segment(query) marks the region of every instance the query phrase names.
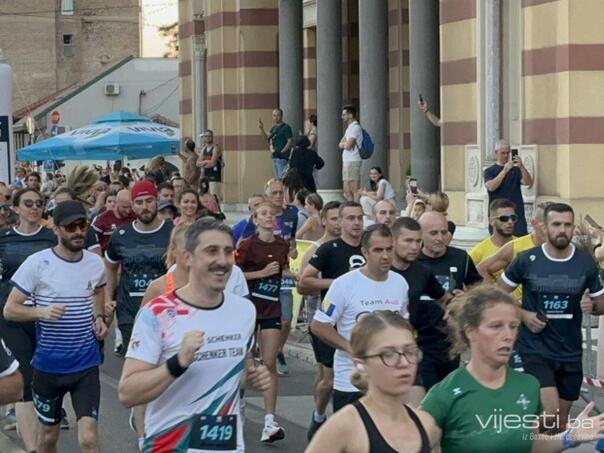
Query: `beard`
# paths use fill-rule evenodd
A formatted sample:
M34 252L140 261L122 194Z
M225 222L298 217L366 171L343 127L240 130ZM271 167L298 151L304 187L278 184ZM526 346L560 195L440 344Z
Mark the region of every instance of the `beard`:
M567 248L571 241L571 238L570 238L565 235L559 235L554 237L548 234L548 240L555 248L559 250L563 250Z
M72 237L71 239L66 239L61 237L60 240L61 245L71 252L75 253L79 252L83 250L85 245L85 236L81 235ZM75 241L81 242L81 245L76 244Z
M494 228L497 233L501 236L505 238L509 238L510 237L513 235L513 228L512 231L508 233L503 229L496 226Z
M142 223L146 225L147 225L153 222L157 216L157 209L153 211L150 211L146 210L137 215L137 219Z

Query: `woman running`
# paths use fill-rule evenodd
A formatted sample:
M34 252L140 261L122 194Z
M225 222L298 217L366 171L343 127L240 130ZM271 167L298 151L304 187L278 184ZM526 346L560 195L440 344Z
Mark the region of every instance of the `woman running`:
M253 216L253 220L256 225L257 234L240 242L237 249L236 262L242 269L250 289L251 299L256 307L257 317L257 337L259 341L261 357L271 374L271 388L264 393L264 401L266 414L264 427L261 438L261 442L272 442L285 438L285 431L274 419L277 395L277 379L276 360L281 341L281 306L279 299L282 275L293 277L288 268L288 256L290 243L273 234L275 219L274 211L269 203L263 202L256 207Z
M175 225L185 224L186 225L190 225L196 221L200 207L200 203L198 193L192 189L184 189L178 196L178 204L181 214L182 215L174 220Z
M390 311L376 311L368 314L359 319L352 332L350 344L352 357L356 369L350 378L355 387L367 389L365 395L355 403L346 406L329 419L325 425L316 433L306 452L310 453L335 452L384 453L407 452L429 453L431 449L430 440L425 426L430 417L401 403L413 385L418 363L423 355L415 342L411 325L398 314Z
M52 230L42 226L42 215L44 208L43 195L35 189L25 188L17 191L13 198L14 211L18 214L19 224L11 229L0 230L0 302L2 310L12 287L10 281L13 275L27 257L39 251L55 246L57 242L56 237ZM35 451L37 447L36 442L38 421L34 410L31 386L33 369L31 363L36 346L36 333L35 322L14 322L6 321L0 309L0 332L7 346L13 353L18 362L24 383L23 402L17 403L15 409L18 429L27 451Z

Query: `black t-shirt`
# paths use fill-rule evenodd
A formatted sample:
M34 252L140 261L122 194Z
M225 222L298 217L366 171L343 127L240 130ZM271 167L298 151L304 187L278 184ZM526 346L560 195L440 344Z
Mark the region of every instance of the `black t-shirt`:
M42 250L53 247L57 244L57 239L53 231L47 228L41 226L35 233L26 235L19 232L13 228L0 230L0 305L3 306L12 288L10 281L13 275L25 260L29 256Z
M165 263L163 259L169 244L172 227L172 223L164 222L154 231L144 232L135 228L133 222L117 229L113 232L106 251L106 257L110 262L121 263L121 274L117 297L117 315L120 324L133 324L143 296L151 281L166 273Z
M404 270L399 270L392 266L391 270L403 276L407 282L409 286L408 294L410 307L417 306L420 302L420 297L424 294L428 295L431 299L436 300L440 299L445 293L445 291L432 272L429 268L422 264L417 262L412 262L408 268Z
M481 282L482 278L468 254L463 250L448 246L445 254L437 258L432 258L420 253L418 262L428 268L433 274L445 292L449 292L455 289L463 289L465 285L471 285ZM417 342L425 354L437 355L446 359L450 345L449 337L449 331L444 320L444 311L438 304L434 302L435 298L426 292L422 296L415 312L415 318L412 322L418 333Z
M362 267L365 263L365 259L362 254L360 246L356 247L348 244L342 238L332 240L321 244L309 261L311 265L321 272L321 277L325 279L334 279L352 270ZM321 298L324 299L327 289L321 291Z
M514 235L519 236L527 235L527 227L524 209L524 203L521 191L521 186L522 174L519 167L513 167L506 175L498 188L493 191L488 191L489 205L493 200L500 199L507 199L515 203L516 207L516 212L518 219L514 226ZM504 167L498 164L494 164L484 170L484 180L487 182L497 177L503 171Z
M579 304L583 293L587 288L591 296L595 297L604 293L595 261L591 256L580 250L574 249L570 257L562 260L549 257L543 245L520 253L501 276L502 280L510 286L523 285L522 308L531 312L543 311L549 319L546 326L539 334L534 334L526 326L521 325L517 348L519 353L536 354L557 361L568 362L582 360L582 336L581 332L582 312Z

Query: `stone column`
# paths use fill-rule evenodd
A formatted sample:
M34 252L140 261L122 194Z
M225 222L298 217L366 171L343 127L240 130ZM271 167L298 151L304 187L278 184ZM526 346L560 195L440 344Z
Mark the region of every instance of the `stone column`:
M194 81L193 111L194 117L194 141L199 144L202 143L200 135L207 127L206 79L206 44L204 35L196 35L193 40L194 50L194 69L193 67Z
M317 2L317 105L318 127L318 147L319 153L325 162L324 168L319 171L318 188L325 190L342 190L341 171L342 167L341 152L338 145L343 133L341 116L342 98L342 9L341 1L322 0Z
M386 175L388 171L388 133L389 129L388 94L388 4L387 0L359 0L359 80L360 102L360 116L361 124L371 136L376 148L370 159L363 162L362 183L367 185L369 169L374 166L380 166Z
M409 0L410 77L410 118L411 140L411 175L417 178L420 188L425 191L436 191L439 187L440 161L440 130L429 122L423 113L417 107L419 93L428 102L431 111L438 115L440 103L439 88L439 1Z
M284 121L290 125L294 134L304 129L303 110L303 14L302 0L279 0L279 30L278 35L279 57L279 100L280 106L284 112Z
M501 138L500 106L501 94L500 72L501 58L500 19L500 0L485 0L483 4L485 11L484 17L485 21L485 83L484 138L485 149L483 154L489 162L495 160L494 148L496 141Z

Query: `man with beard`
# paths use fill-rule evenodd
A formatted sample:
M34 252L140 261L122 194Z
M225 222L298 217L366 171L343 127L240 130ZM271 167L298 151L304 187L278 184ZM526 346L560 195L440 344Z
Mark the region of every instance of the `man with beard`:
M409 320L418 333L417 340L419 348L423 350L430 338L430 330L434 328L430 323L423 322L424 304L436 302L443 307L452 299L452 294L445 291L430 269L417 261L422 248L422 233L420 224L415 220L409 217L401 217L395 221L391 228L394 240L394 260L391 270L403 276L409 285L408 295L409 299ZM425 394L420 374L417 372L416 381L411 390L408 402L417 407Z
M493 231L492 235L488 237L472 248L469 253L475 265L478 266L480 262L496 253L499 248L514 239L513 232L517 217L515 213L516 207L514 203L506 199L496 199L489 205L489 223Z
M453 247L447 246L450 236L447 220L441 212L431 211L422 215L420 222L422 230L423 248L418 258L419 262L431 270L445 291L452 296L460 295L467 287L481 282L482 278L478 273L470 257L464 250ZM424 357L419 365L419 371L424 385L427 391L459 366L459 359L450 359L449 352L451 344L448 330L444 316L444 310L439 304L431 303L432 297L427 295L422 299L422 303L419 313L421 317L415 322L424 327L418 328L418 343L423 351Z
M578 250L571 242L575 228L573 210L568 204L554 203L545 208L544 215L546 239L544 244L520 253L500 277L499 285L509 292L522 283L523 288L521 318L522 322L516 348L521 358L525 372L533 375L539 380L541 387L540 395L545 413L552 418L557 417L546 426L555 430L564 429L558 422L565 424L573 401L578 399L583 378L582 365L582 313L598 315L604 314L604 291L594 259L588 253Z
M116 305L118 325L123 337L123 344L127 346L130 340L133 324L143 296L150 282L164 274L166 270L163 257L169 244L172 223L159 220L158 215L157 189L151 181L145 180L136 183L131 191L132 209L136 216L136 220L115 230L112 235L105 253L107 272L107 278L106 297L109 303L114 304L113 300L116 288L118 289ZM118 277L118 268L121 264L121 272Z
M64 201L53 210L54 232L58 239L58 245L38 252L28 257L10 279L13 287L3 311L6 320L19 322L36 321L37 346L32 361L33 371L32 388L34 405L40 424L40 431L37 452L55 452L60 430L62 399L69 391L78 422L78 438L81 451L99 451L97 424L100 395L99 366L101 362L100 351L97 341L102 339L108 334L105 322L103 288L106 282L104 265L100 257L84 249L88 224L86 210L79 201Z
M130 191L124 188L117 193L115 205L114 209L106 211L95 218L91 225L94 230L98 235L101 248L103 253L106 251L110 239L113 232L116 228L125 224L130 223L136 219L135 215L132 211L132 207Z

